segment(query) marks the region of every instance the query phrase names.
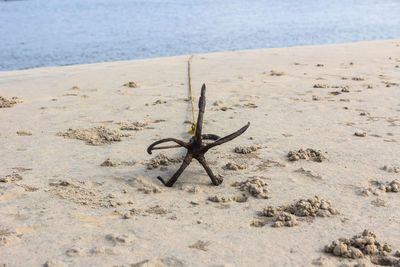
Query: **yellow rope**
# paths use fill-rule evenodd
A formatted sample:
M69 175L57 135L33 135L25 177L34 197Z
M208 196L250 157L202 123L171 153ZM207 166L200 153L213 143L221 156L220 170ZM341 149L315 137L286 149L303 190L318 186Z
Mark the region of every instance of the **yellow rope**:
M195 114L194 99L192 91L191 76L191 62L194 56L195 55L191 55L188 61L188 79L189 89L190 99L192 107L192 112L193 118L191 128L188 132L192 134L193 135L195 134L196 126Z

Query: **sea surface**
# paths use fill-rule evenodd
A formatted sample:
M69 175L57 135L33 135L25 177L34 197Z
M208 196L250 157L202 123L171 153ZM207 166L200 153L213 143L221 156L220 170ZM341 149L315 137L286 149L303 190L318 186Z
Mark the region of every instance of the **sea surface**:
M0 70L11 70L86 63L159 57L208 52L263 48L339 43L383 39L400 38L400 0L273 0L109 0L41 0L7 1L0 1Z

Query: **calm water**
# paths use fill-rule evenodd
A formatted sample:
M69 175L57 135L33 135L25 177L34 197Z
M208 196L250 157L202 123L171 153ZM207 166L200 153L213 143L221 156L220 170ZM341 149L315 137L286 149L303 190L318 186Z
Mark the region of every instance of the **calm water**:
M168 56L185 54L232 50L348 42L379 39L400 38L400 0L340 0L336 1L310 0L297 1L293 0L122 0L50 0L0 1L0 70L9 70L39 67Z

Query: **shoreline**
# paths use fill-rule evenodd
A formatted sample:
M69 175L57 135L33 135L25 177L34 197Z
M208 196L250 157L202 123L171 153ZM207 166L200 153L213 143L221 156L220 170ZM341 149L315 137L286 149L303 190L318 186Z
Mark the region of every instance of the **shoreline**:
M262 51L272 49L284 49L303 48L322 47L344 45L368 43L377 42L375 43L390 41L395 41L400 39L398 38L391 38L387 39L383 39L353 42L321 44L311 45L297 46L279 47L263 48L249 49L226 51L221 51L205 53L176 55L174 56L157 57L143 58L112 61L97 62L91 63L82 63L65 65L30 68L11 70L0 70L0 73L12 72L17 71L26 71L40 69L51 69L59 67L71 67L84 65L88 66L91 65L113 63L120 63L124 62L137 61L154 60L168 58L185 57L189 57L192 55L204 55L219 54L228 53L256 51Z
M369 266L382 260L377 253L367 254L339 241L337 250L332 242L344 237L375 240L377 249L388 243L393 248L379 251L395 262L400 258L394 255L400 250L400 201L397 183L400 179L400 39L317 46L247 50L196 55L192 62L192 87L196 107L202 83L207 85L207 102L202 132L226 136L251 121L249 129L237 139L209 151L205 156L213 172L223 176L224 182L218 186L213 186L201 165L193 161L172 188L164 187L157 179L158 174L167 179L178 169L185 151L180 149L157 151L148 156L146 148L160 138L172 137L187 141L190 137L191 105L188 96L187 65L188 55L172 57L43 68L0 72L0 97L6 98L8 107L0 108L0 207L0 265L13 266L196 266L250 266L313 265L332 266L361 263Z

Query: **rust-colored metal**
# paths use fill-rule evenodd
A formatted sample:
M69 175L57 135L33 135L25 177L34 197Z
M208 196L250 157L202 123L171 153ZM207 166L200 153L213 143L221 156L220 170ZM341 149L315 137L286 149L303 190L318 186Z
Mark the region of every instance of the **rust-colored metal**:
M213 134L202 134L202 128L206 102L205 94L206 88L205 84L203 84L199 101L199 111L195 135L190 139L188 143L174 138L168 138L162 139L153 143L147 148L147 152L151 155L153 150L160 149L164 149L178 147L183 147L187 149L187 152L182 164L176 172L167 182L161 176L156 177L166 186L170 187L174 184L185 169L189 165L193 158L195 159L203 166L214 185L218 185L222 183L223 179L215 176L206 161L204 156L207 151L212 148L232 140L245 132L250 125L249 121L244 127L233 133L222 138ZM174 142L178 145L157 147L160 143ZM213 140L214 142L206 144L202 140Z

